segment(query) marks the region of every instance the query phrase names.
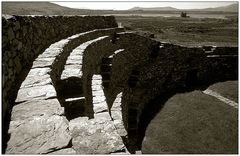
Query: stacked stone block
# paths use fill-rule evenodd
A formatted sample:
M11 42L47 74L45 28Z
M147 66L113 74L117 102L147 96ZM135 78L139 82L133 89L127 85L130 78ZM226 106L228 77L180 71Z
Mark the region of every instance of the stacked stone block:
M29 16L17 17L3 18L3 114L9 105L10 93L14 82L27 66L32 66L25 80L19 88L16 100L17 105L13 107L9 132L11 136L7 150L8 153L47 153L55 151L83 154L99 154L116 152L125 148L120 136L126 137L126 128L128 137L132 136L137 137L141 120L145 115L143 110L150 106L149 102L155 97L167 92L176 92L180 89L188 87L188 77L196 77L196 81L204 83L237 78L237 48L216 47L191 48L158 42L132 33L115 33L123 29L111 29L87 31L97 28L115 27L115 21L110 17L87 17L71 16L67 17L59 16L48 17L42 16ZM68 127L68 122L64 116L63 109L60 104L62 99L73 106L76 100L84 101L85 106L92 107L93 115L86 117L86 115L71 119ZM71 82L79 83L81 95L74 97L62 97L61 88L62 84L69 87ZM32 149L33 141L25 143L27 139L35 136L39 137L35 145ZM50 44L71 34L72 36L53 45L46 49ZM32 131L25 135L30 126L40 129L36 133ZM62 136L58 143L53 138L58 135ZM41 105L38 110L31 112L37 104ZM25 136L22 142L18 142L21 135ZM71 138L73 147L67 147ZM48 130L52 132L52 136L44 132ZM101 146L107 142L108 146ZM80 32L84 33L72 35ZM58 127L57 131L53 130ZM60 98L60 102L56 98Z
M19 78L20 74L25 68L29 69L33 60L47 48L51 44L63 38L82 32L84 32L95 29L107 28L118 27L113 16L90 16L92 17L84 16L2 16L2 33L3 31L2 39L2 52L3 86L3 117L5 116L5 112L11 108L10 104L14 99L16 95L16 90L17 86L13 86ZM16 88L13 90L11 89Z
M53 81L50 74L53 68L54 63L59 55L64 52L65 45L78 36L75 36L69 39L64 39L60 41L53 44L48 48L35 60L33 65L31 69L26 78L22 84L18 93L15 102L19 104L14 106L12 111L11 120L8 133L10 133L10 139L7 146L6 153L13 154L20 154L47 153L67 146L71 138L70 134L68 130L68 123L67 118L63 116L64 112L64 109L56 98L57 94L55 89L53 85ZM42 61L46 63L44 65ZM44 79L40 78L44 77Z

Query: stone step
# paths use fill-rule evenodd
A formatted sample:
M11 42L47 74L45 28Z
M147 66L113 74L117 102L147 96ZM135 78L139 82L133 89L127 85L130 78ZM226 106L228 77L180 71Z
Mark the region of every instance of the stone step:
M9 154L32 154L47 153L67 146L71 138L70 134L68 130L68 122L64 116L62 116L64 112L64 108L60 104L57 99L51 99L47 100L42 100L28 101L14 106L12 110L11 121L9 127L10 140L8 142L6 153Z
M100 116L99 115L103 114L110 115L106 111L105 113L101 113L100 112L98 116L96 115L94 119L81 119L81 117L70 121L69 126L70 124L70 129L72 136L72 141L73 147L72 147L77 153L78 154L107 154L112 153L116 151L119 151L124 150L125 147L121 138L115 129L113 121L112 122L110 118L103 117L106 115Z
M101 40L108 37L109 36L102 36L97 38L96 38L89 41L83 43L79 46L74 49L70 54L67 59L66 64L64 67L64 69L61 76L61 79L66 79L70 77L76 77L81 78L82 76L82 70L83 54L85 50L88 46Z
M83 79L76 77L70 77L70 78L58 81L56 84L57 88L58 96L60 99L64 99L69 98L79 97L83 95L83 90L82 85L83 87L82 80Z
M113 58L114 56L115 55L119 53L124 51L124 49L119 49L117 50L113 53L113 54L108 57L109 58Z
M77 97L75 98L71 98L65 99L65 102L72 102L82 100L80 101L85 101L85 97Z
M22 83L20 87L21 88L25 88L37 86L43 86L48 85L53 83L51 79L49 74L44 74L46 75L38 76L28 76Z
M43 116L36 117L31 120L25 120L11 121L10 124L9 132L11 135L7 145L6 154L42 154L57 150L67 146L70 142L71 138L70 134L68 130L68 121L64 116L54 115L49 117Z
M84 97L75 96L72 98L64 97L63 101L65 106L65 110L56 98L57 94L53 84L57 84L57 81L60 76L61 70L63 66L62 62L74 46L80 41L100 36L105 32L108 34L113 31L115 31L115 27L114 29L96 30L83 33L77 34L62 40L51 45L41 54L34 61L31 69L23 83L22 83L15 102L19 104L13 107L9 129L10 138L7 144L6 154L47 154L45 153L60 154L75 153L73 148L68 148L72 139L69 129L69 123L65 116L77 114L84 115L85 103ZM70 58L66 62L65 71L62 72L62 79L66 80L65 91L66 94L74 94L77 89L81 87L81 83L77 81L71 81L71 78L78 78L80 81L83 55L84 50L89 44L108 36L103 36L90 41L82 45L70 54ZM112 139L109 135L107 139L105 136L106 133L101 133L104 135L104 139L111 143L109 147L110 151L106 152L111 154L113 145L120 144L115 150L121 150L123 144L120 137L112 142ZM111 119L108 113L108 119L100 112L93 116L98 119L94 122L104 126L100 130L108 129L102 122L106 120L106 122L111 122ZM106 146L105 143L101 143L102 147ZM90 125L97 126L90 121ZM67 86L71 86L71 89L68 89ZM88 128L90 133L93 130ZM70 92L74 89L74 93ZM109 130L109 134L113 132Z
M55 88L54 89L53 85L48 84L48 85L39 86L35 86L26 88L20 88L20 90L18 92L17 97L15 101L17 103L27 101L34 100L38 100L42 99L43 100L53 98L55 98L57 95Z
M11 121L25 120L28 119L33 118L36 116L51 116L55 114L59 115L63 115L64 113L64 108L62 107L57 99L49 99L47 100L35 100L29 101L13 106L12 111L11 117Z
M75 35L70 38L62 40L53 44L42 53L36 59L33 63L33 65L24 81L21 85L20 89L18 92L15 102L20 103L13 107L12 115L9 127L10 138L7 145L6 153L13 154L35 154L48 153L66 147L69 143L71 139L70 134L68 130L68 120L63 115L63 109L57 99L52 99L57 97L57 92L52 84L52 80L50 80L53 67L59 55L64 52L64 47L72 40L77 38L78 36Z
M65 110L65 114L68 120L71 120L80 116L82 116L86 115L85 104L85 97L78 97L74 98L70 98L64 100L66 101L63 103Z

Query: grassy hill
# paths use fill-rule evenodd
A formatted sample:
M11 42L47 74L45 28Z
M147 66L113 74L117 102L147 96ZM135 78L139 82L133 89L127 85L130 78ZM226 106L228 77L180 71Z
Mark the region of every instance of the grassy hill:
M149 8L135 7L129 10L99 10L79 9L75 9L61 6L53 3L47 2L2 2L2 14L19 15L93 15L114 14L153 14L170 13L175 13L179 14L182 10L177 9L172 7L157 7ZM232 5L221 7L214 8L198 9L185 10L185 11L192 12L204 13L209 12L219 14L217 13L226 12L238 12L238 4L232 4Z
M18 15L74 15L89 14L93 12L91 10L79 9L74 9L61 6L48 2L2 2L2 12L3 14Z
M138 10L145 11L181 11L198 12L238 12L238 4L231 4L231 5L219 7L212 8L198 9L179 9L171 7L149 7L151 8L137 7L132 8L129 10L136 10L140 11Z

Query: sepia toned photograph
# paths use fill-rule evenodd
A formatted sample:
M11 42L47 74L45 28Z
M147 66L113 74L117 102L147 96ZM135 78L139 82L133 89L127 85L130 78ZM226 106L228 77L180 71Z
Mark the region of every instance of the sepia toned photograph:
M2 114L1 127L1 155L36 155L40 154L69 155L115 154L119 155L166 154L238 154L238 47L239 43L238 39L239 1L84 1L1 1L2 27L1 35L2 49L1 58L2 98L1 110Z

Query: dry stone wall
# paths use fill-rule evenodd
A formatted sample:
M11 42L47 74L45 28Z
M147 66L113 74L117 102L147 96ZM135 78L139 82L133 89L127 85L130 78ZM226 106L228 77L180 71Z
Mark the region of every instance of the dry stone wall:
M207 85L216 82L237 79L237 48L229 48L225 47L221 49L233 49L232 53L235 55L222 55L223 53L219 55L214 55L205 53L204 49L200 48L190 48L167 44L161 44L156 57L151 58L143 64L140 65L135 68L136 70L129 75L128 84L130 80L134 82L134 86L125 87L124 90L123 105L126 110L122 113L126 113L124 122L128 130L128 134L134 133L138 133L143 126L141 125L142 119L147 118L147 114L152 114L148 111L142 112L145 110L155 110L154 106L150 105L151 101L157 96L164 96L175 92L179 92L197 85ZM215 54L219 54L216 50Z
M136 147L139 137L145 117L149 114L148 110L155 109L151 104L151 100L157 97L176 92L198 85L233 79L237 79L238 49L234 47L214 47L208 46L191 48L159 42L133 33L120 32L124 29L112 28L117 26L113 17L54 16L50 17L40 16L16 16L9 18L2 17L3 25L3 114L4 116L6 109L14 104L14 92L19 92L16 101L18 105L14 106L12 112L9 132L11 136L7 149L8 153L25 153L26 145L28 153L46 153L64 150L70 152L74 149L78 153L112 153L125 148L119 135L123 138L129 151L133 153L140 147ZM47 136L37 142L38 151L30 146L36 142L32 138L30 144L22 144L17 148L12 148L20 143L18 137L25 134L25 130L29 132L29 126L43 126L43 131L49 125L55 125L59 122L63 125L59 131L53 130L55 135L66 133L64 141L59 140L61 144L52 147L54 140L49 142L42 147L42 142L46 142L48 138L48 133L40 133ZM79 97L84 107L84 113L72 118L64 117L72 112L66 113L63 102L74 106L74 102L67 101L65 96L69 90L74 88L82 93ZM110 134L116 129L113 136L117 135L118 148L113 150L111 143L107 148L98 144L98 138L105 137L97 134L109 123L110 127L105 131ZM61 79L64 69L73 64L82 73L75 77L70 74ZM26 79L21 85L19 90L14 90L15 84L23 72L28 71L28 67L32 67ZM38 111L30 112L27 108L37 106L32 100L36 101L43 107ZM91 130L96 128L100 123L101 127L89 139L83 140ZM43 119L42 125L38 122L33 123L32 115ZM28 136L23 142L34 136L35 132L30 131ZM95 144L85 148L85 141ZM34 87L42 88L33 93ZM70 141L73 145L73 149L68 146ZM25 114L18 114L18 110L25 112ZM104 102L104 107L96 104ZM92 151L95 145L98 150ZM27 93L31 91L32 97ZM42 76L41 81L37 76ZM84 134L82 134L80 130L84 130ZM77 53L81 56L73 55ZM50 116L51 120L47 120Z
M125 128L128 132L128 137L133 139L133 144L136 144L136 137L139 130L139 126L141 119L145 115L143 111L154 97L168 93L176 92L195 85L206 84L210 84L215 82L237 78L237 47L211 47L207 49L204 47L189 48L171 44L158 42L132 33L122 32L115 35L114 43L112 42L112 38L106 38L89 46L85 51L83 65L83 83L85 95L87 98L87 105L91 105L92 98L91 91L91 78L93 74L101 74L103 77L103 81L104 91L109 109L110 111L114 101L118 94L122 92L122 99L121 103L122 111L122 116ZM130 139L127 145L131 146L131 139ZM104 87L104 81L106 85Z
M2 54L3 84L3 117L6 111L9 106L9 99L13 96L9 93L13 87L13 84L19 79L19 75L27 66L31 66L33 60L47 48L50 44L67 37L77 33L84 32L95 29L108 28L117 26L114 17L108 16L46 16L2 16Z
M78 139L75 143L76 135L81 135L76 132L75 131L73 136L71 131L67 128L72 126L72 122L69 123L66 119L66 110L61 103L61 96L56 94L56 90L58 90L57 81L60 81L60 76L64 65L67 64L66 57L70 53L74 52L74 48L78 45L83 45L86 40L91 44L94 40L91 40L92 38L103 35L110 35L114 32L120 30L112 28L110 29L99 29L74 35L53 44L37 57L33 63L32 69L30 71L21 86L16 99L17 105L13 106L13 110L11 116L10 127L8 131L10 138L7 144L6 153L23 153L27 154L34 153L46 153L58 151L64 148L63 153L66 149L70 150L67 152L75 152L68 148L72 144L77 153L85 152L90 153L94 152L91 145L87 151L82 151L81 148L86 144L81 145ZM94 151L98 153L113 152L124 149L124 146L119 135L113 131L114 127L109 115L106 111L104 114L95 114L98 118L105 114L111 127L107 132L112 134L112 135L101 133L107 136L111 136L114 134L116 139L111 142L111 139L101 136L103 137L112 144L120 144L113 150L111 145L107 148L101 143L104 146L98 147L100 151ZM98 128L98 125L105 127L102 123L103 120L99 119L91 125L92 122L87 122L88 125L86 131L90 125L91 126ZM37 130L29 129L29 125L39 128ZM47 126L52 127L51 131L46 131ZM79 125L86 126L78 120L77 121ZM35 110L36 104L40 104L37 110ZM60 128L54 130L55 126ZM58 135L62 138L57 138L56 135ZM79 119L82 121L81 119L86 119L86 117ZM85 133L82 137L86 137ZM92 139L96 139L94 135ZM73 142L71 142L71 138L73 138ZM24 112L22 114L18 112ZM79 146L80 150L77 150ZM50 136L51 134L55 135Z

